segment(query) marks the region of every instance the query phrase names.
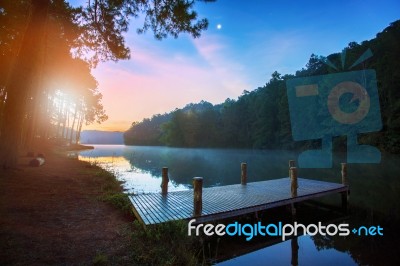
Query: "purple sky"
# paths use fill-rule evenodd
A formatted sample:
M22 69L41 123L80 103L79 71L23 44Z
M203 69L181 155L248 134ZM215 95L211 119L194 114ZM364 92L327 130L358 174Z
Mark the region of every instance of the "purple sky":
M219 0L214 3L196 3L196 9L201 17L209 18L209 29L198 39L193 39L187 35L182 35L177 39L169 38L162 41L156 41L150 31L143 36L135 33L140 24L140 19L132 21L130 30L126 35L127 43L131 49L131 59L126 61L101 63L93 72L99 83L99 88L103 95L103 103L110 120L100 125L94 124L85 129L118 130L123 131L129 128L131 123L158 113L164 113L182 107L191 102L208 101L215 104L223 102L227 98L235 99L242 94L243 90L253 90L265 84L275 70L283 74L290 74L304 67L312 53L325 56L335 52L340 52L351 41L359 42L373 38L393 21L400 19L400 1L381 1L359 0L337 1L266 1L257 0L253 1ZM69 1L74 4L80 1Z

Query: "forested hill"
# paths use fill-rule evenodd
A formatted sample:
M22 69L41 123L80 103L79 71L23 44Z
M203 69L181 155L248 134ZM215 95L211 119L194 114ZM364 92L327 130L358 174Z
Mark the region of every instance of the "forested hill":
M80 139L80 143L83 144L123 144L123 132L116 132L93 130L83 130L81 134Z
M292 138L286 90L286 79L296 77L312 76L340 72L324 63L326 58L312 54L305 68L298 71L293 75L284 75L274 72L271 78L265 85L250 92L246 91L236 100L228 99L223 103L215 105L203 101L196 104L188 104L185 108L175 110L169 113L155 115L149 119L133 123L130 129L125 132L124 137L125 145L164 145L180 147L222 147L255 148L297 148L306 143L295 143ZM350 70L375 69L377 77L381 108L383 127L382 132L363 135L360 141L380 146L382 149L394 152L400 151L400 23L400 19L378 34L374 39L360 43L350 42L346 48L346 57L344 69L348 69L366 50L371 49L373 56ZM337 66L341 66L341 51L327 56L328 60Z

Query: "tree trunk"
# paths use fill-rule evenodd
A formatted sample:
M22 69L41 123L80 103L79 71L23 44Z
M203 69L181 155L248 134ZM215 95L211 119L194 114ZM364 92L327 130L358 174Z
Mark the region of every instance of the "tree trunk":
M65 118L63 128L62 136L63 140L67 140L68 133L69 121L69 102L67 102L65 110L65 115L64 113Z
M43 105L42 101L43 95L43 91L40 91L42 82L40 78L39 79L36 83L35 92L32 96L33 98L30 107L28 115L27 113L28 121L27 130L25 139L24 146L30 149L35 139L35 137L38 133L38 126L40 122L40 116L41 116L40 112L41 108ZM42 76L41 69L42 67L38 67L38 77ZM40 61L40 65L44 64ZM43 55L42 58L40 59L43 59Z
M50 98L49 93L47 90L42 96L40 100L41 102L39 115L38 113L38 122L37 129L38 135L40 135L42 139L47 139L48 135L47 134L49 128L52 128L51 119L50 120L49 110L48 112Z
M76 102L75 106L74 115L72 124L69 138L69 144L72 144L73 134L76 120L77 116L77 113L78 105Z
M80 141L80 137L83 123L84 119L84 116L82 112L80 115L78 130L76 136L76 143L77 145Z
M24 119L26 114L26 107L28 99L34 93L35 81L37 74L38 62L40 62L41 48L43 45L43 39L45 31L45 27L50 0L34 0L32 3L32 11L15 65L7 85L7 98L4 109L4 120L1 127L0 144L0 165L4 168L14 168L17 166L18 152L21 142L21 137Z
M58 138L63 135L61 134L60 133L61 125L63 118L63 112L64 100L62 97L62 101L59 106L58 111L58 123L56 137Z

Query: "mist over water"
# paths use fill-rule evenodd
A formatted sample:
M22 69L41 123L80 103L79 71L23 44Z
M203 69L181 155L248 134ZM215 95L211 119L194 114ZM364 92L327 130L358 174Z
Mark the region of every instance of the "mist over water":
M275 150L217 149L178 148L116 145L96 145L94 150L80 151L79 156L80 160L98 163L102 167L115 172L120 180L125 182L123 186L127 193L138 193L161 192L161 167L169 167L169 191L184 190L192 188L192 177L200 176L204 178L204 187L220 186L240 183L240 163L247 162L248 182L276 179L288 176L288 161L297 159L299 152ZM400 214L400 180L398 176L400 172L400 156L391 154L382 154L382 162L378 164L348 164L348 177L350 185L350 198L351 214L345 219L350 226L373 225L379 224L384 227L384 237L369 237L350 236L345 239L337 236L331 237L307 236L299 238L299 261L300 265L306 261L326 262L327 254L342 264L348 265L357 264L382 265L396 261L398 256L393 256L399 249L399 240L400 234L397 226ZM299 169L299 177L341 183L341 162L346 162L346 153L335 153L333 158L334 166L330 169ZM233 264L245 262L250 263L255 262L253 258L275 256L274 250L284 248L290 248L290 244L285 242L271 247L262 248L229 262ZM330 202L340 206L340 197L335 194ZM312 210L309 219L313 219L314 215L322 212L319 210ZM232 255L237 252L233 248Z
M203 177L203 187L221 186L240 183L240 163L247 162L248 182L276 179L288 176L288 161L292 159L296 160L299 152L274 150L222 149L180 148L143 146L107 145L96 145L94 150L80 151L79 159L87 161L95 162L117 174L119 179L125 182L123 186L130 193L160 192L161 176L162 167L169 167L170 191L192 188L192 177ZM397 175L400 171L400 157L392 154L382 154L382 162L378 164L348 164L348 176L351 192L351 204L362 207L399 218L400 212L400 180ZM334 167L330 169L299 169L299 177L341 183L341 168L340 163L346 161L346 154L337 152L334 156Z
M160 191L161 175L161 171L162 167L169 167L169 179L173 184L178 185L183 188L190 188L192 183L192 178L199 176L204 178L204 187L207 187L240 183L240 164L245 161L248 165L248 182L252 182L279 178L288 176L288 172L287 165L289 160L296 157L296 153L285 151L269 151L249 150L227 149L210 149L155 147L136 146L110 145L97 145L94 150L80 152L80 159L88 161L97 162L117 172L120 178L126 181L125 187L131 187L132 179L140 175L143 182L155 183L153 187L147 186L148 190L142 192L153 192ZM136 186L132 183L132 187Z

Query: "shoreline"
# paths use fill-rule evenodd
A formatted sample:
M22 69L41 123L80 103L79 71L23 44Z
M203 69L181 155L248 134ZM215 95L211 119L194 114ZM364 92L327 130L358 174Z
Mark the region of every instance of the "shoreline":
M122 188L114 176L95 165L67 157L63 149L45 147L46 163L39 167L29 167L28 163L31 158L23 156L19 158L18 170L0 171L0 243L1 248L0 257L1 264L92 264L103 261L116 264L124 264L129 262L130 239L127 233L134 218L124 210L122 193Z
M197 257L199 246L198 239L189 238L186 234L185 223L168 223L152 228L144 228L136 219L131 210L131 204L121 185L114 174L96 165L66 156L70 148L41 144L40 153L46 154L46 163L39 167L29 167L30 156L20 156L18 170L0 170L0 263L7 265L60 264L130 265L134 264L157 265L173 264L184 265L196 265L201 258ZM79 145L83 149L89 146Z

